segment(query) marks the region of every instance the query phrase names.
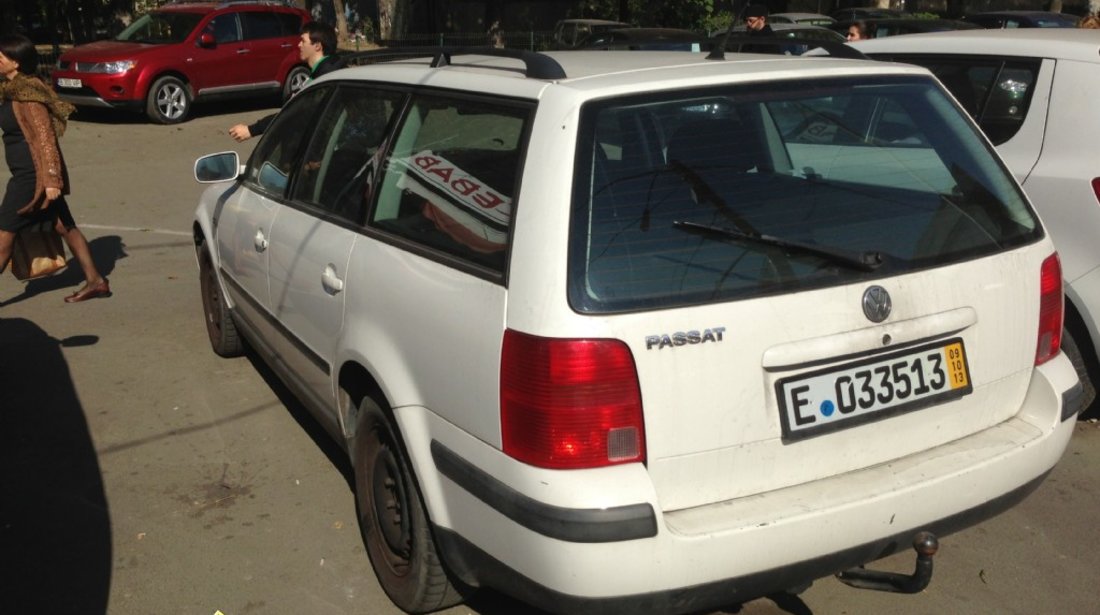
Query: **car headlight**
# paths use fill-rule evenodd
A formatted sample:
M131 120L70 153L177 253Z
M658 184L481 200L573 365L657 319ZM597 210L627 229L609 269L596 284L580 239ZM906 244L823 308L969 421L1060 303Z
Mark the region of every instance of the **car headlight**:
M121 74L127 72L135 66L136 62L132 60L120 60L109 62L99 62L88 65L84 72L93 73L116 74Z

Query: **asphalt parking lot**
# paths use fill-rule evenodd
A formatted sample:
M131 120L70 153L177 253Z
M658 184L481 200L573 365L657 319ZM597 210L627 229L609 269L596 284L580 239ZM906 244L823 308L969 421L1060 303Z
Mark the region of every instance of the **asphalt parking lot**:
M73 185L70 204L91 245L96 264L109 276L114 296L69 306L61 301L82 278L72 268L48 279L22 284L6 273L0 277L0 574L0 613L159 614L398 614L374 580L356 526L349 464L318 426L260 363L250 358L223 360L211 354L202 322L190 221L201 188L191 177L193 159L205 153L235 149L246 156L254 142L236 144L225 133L230 125L269 113L271 108L254 104L197 108L197 118L178 126L149 125L139 116L80 112L62 141ZM1069 451L1044 484L1021 505L988 523L943 539L932 585L920 595L902 596L850 589L831 579L820 580L801 596L766 598L718 612L749 614L940 613L1017 614L1096 612L1100 563L1100 424L1080 420ZM486 593L447 614L502 615L537 611L494 593ZM882 561L880 568L911 571L912 556L904 553Z

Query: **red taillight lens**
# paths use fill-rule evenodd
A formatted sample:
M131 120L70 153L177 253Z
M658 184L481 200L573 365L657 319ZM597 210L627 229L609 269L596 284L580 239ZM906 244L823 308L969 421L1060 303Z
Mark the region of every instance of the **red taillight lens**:
M1100 177L1092 179L1091 183L1093 190L1098 202L1100 202Z
M537 337L509 330L504 334L501 370L501 419L504 452L517 460L540 467L558 469L590 468L645 461L645 443L642 408L635 364L629 348L622 341L603 339L559 339Z
M1038 338L1035 365L1039 365L1057 356L1060 350L1063 321L1063 298L1062 275L1058 255L1055 253L1045 259L1041 266L1040 303Z

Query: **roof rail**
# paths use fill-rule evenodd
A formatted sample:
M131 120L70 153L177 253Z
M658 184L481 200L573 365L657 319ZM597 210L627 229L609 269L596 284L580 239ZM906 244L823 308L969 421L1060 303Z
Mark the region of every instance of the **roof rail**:
M432 57L431 67L441 67L453 64L453 56L474 55L510 58L523 61L525 68L525 76L533 79L554 80L565 79L567 75L559 63L549 56L540 53L523 50L483 46L485 47L437 47L381 49L340 54L346 66L363 65L397 59L425 57Z
M730 46L751 45L755 48L767 46L779 48L796 45L803 45L809 48L819 48L827 52L829 56L852 59L869 59L866 55L845 43L839 42L797 38L733 35L728 32L724 36L714 38L715 43L707 57L708 60L724 60L726 52Z

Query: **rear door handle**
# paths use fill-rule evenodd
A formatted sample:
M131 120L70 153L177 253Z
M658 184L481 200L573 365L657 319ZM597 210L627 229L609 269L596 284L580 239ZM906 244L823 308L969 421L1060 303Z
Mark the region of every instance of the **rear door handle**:
M254 247L257 252L264 252L268 246L268 242L265 235L262 229L258 229L254 238Z
M338 277L335 268L333 264L328 264L325 268L322 275L322 284L326 291L333 295L342 291L344 287L344 281Z

